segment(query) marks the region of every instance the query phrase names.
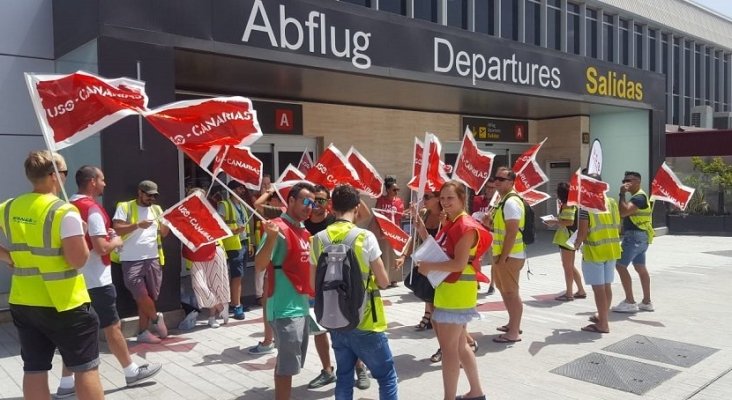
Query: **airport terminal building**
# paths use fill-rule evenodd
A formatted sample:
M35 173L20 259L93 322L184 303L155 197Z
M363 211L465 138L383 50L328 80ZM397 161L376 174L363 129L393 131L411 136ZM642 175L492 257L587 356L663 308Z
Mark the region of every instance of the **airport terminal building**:
M253 98L265 136L252 149L275 177L307 149L316 154L331 142L345 152L353 144L383 175L395 175L402 186L410 179L414 137L431 131L441 139L446 162L454 162L465 127L469 127L481 148L496 153L497 164L511 164L526 148L548 137L538 158L551 180L542 190L548 192L586 162L590 141L600 138L604 152L603 178L611 184L611 193L616 193L624 170L639 170L646 181L665 158L665 134L668 125L699 125L715 119L725 129L732 109L732 20L687 0L563 0L134 0L121 2L107 0L33 1L13 2L0 17L0 105L0 138L4 167L0 192L4 199L27 189L21 165L28 150L44 146L23 79L22 72L67 73L81 69L107 77L127 76L145 81L151 108L182 99L235 94ZM64 151L71 170L85 163L102 165L108 184L103 203L110 211L116 202L133 197L138 181L149 178L159 183L163 207L177 203L186 184L202 184L203 175L168 140L131 116L95 136ZM162 308L178 308L176 279L164 279ZM170 256L164 276L179 274L180 261ZM9 274L0 270L0 293L8 291ZM180 244L167 239L166 252L176 255ZM554 203L547 201L538 212L553 212Z

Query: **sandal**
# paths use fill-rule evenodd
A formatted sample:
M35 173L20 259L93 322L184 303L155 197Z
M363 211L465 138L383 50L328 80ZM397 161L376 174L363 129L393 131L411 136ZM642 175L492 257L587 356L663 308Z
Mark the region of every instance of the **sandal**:
M565 302L573 301L574 299L574 297L567 296L566 292L565 294L555 297L555 300Z
M587 298L587 294L585 293L578 293L580 292L576 293L572 296L576 299L585 299Z
M431 312L425 312L419 324L415 326L415 330L418 331L423 331L427 330L432 329L431 316Z
M510 330L509 329L507 325L503 325L505 326L500 326L496 328L496 330L502 332L506 333ZM523 331L521 330L519 330L519 334L523 334Z
M433 363L441 362L442 358L442 354L441 349L438 349L437 352L430 357L430 361Z

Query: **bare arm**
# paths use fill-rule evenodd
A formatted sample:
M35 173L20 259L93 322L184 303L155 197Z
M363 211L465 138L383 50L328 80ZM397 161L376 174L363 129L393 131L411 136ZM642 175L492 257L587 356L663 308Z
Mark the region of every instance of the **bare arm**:
M442 262L423 262L419 264L419 269L422 274L433 270L451 272L460 272L468 265L470 249L474 246L477 240L477 233L475 230L471 230L469 234L463 235L454 248L455 258Z
M575 250L579 250L581 245L586 239L588 235L589 229L589 220L585 219L580 219L578 226L577 236L574 245Z
M89 250L83 235L77 235L64 238L62 240L62 252L65 260L72 268L77 269L82 268L85 264L89 256Z
M138 229L138 223L129 223L125 221L121 220L113 220L113 227L117 233L121 236L123 236L131 233Z
M618 203L619 211L621 218L633 215L637 212L638 208L636 205L631 202L626 201L625 197L626 196L622 195Z
M255 200L254 204L254 208L255 208L257 212L262 213L265 205L266 205L274 194L274 189L269 189L269 190L262 192L262 194Z
M14 263L13 262L8 251L4 248L0 247L0 261L5 263L11 268L13 268Z
M390 281L382 260L381 257L377 257L375 260L370 262L370 266L372 270L377 284L379 288L384 289L390 285Z
M270 221L263 221L263 227L266 237L264 245L255 255L255 270L258 272L265 271L271 260L272 255L276 244L279 233L279 227L274 223Z
M123 241L121 237L117 236L111 239L112 240L107 240L106 236L92 236L91 239L93 250L98 254L102 256L106 255L110 253L115 249L123 245Z

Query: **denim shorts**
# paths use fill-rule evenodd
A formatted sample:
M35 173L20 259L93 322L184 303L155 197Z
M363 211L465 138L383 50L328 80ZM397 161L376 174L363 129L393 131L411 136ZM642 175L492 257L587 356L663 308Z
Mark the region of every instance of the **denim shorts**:
M610 260L603 262L595 262L583 260L582 263L582 273L584 277L585 284L594 286L597 285L611 284L614 280L616 261L614 260Z
M437 308L435 308L431 317L432 320L438 323L445 324L452 324L465 325L475 319L481 319L480 315L475 308L464 310L455 311Z
M227 261L229 269L229 275L230 279L239 278L243 276L245 266L247 262L248 254L248 248L246 242L242 242L243 247L239 250L227 250Z
M635 266L645 266L646 262L646 251L648 247L648 234L644 231L634 230L624 231L621 247L622 247L622 253L621 258L618 262L618 265L626 267L632 263Z

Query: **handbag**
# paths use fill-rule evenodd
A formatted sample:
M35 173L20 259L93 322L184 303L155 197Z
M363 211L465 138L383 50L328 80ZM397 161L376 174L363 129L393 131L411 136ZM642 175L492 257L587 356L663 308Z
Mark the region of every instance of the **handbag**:
M430 303L434 302L435 291L427 277L418 272L415 268L411 270L404 280L405 286L411 290L417 297L426 302Z

